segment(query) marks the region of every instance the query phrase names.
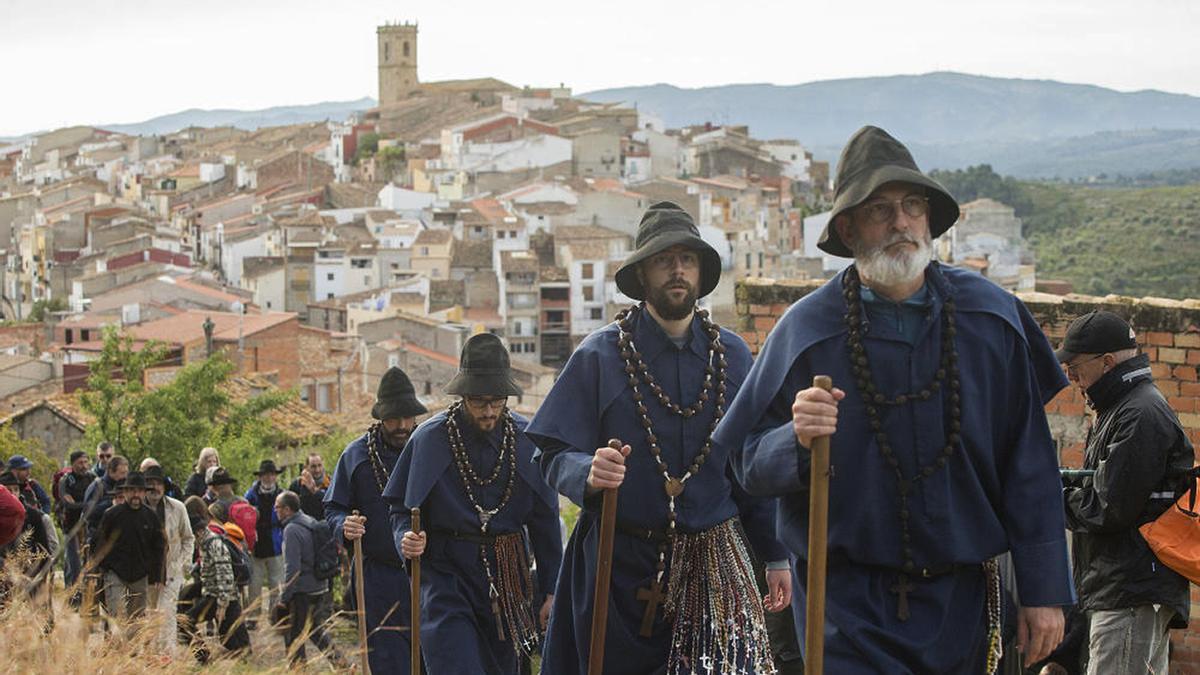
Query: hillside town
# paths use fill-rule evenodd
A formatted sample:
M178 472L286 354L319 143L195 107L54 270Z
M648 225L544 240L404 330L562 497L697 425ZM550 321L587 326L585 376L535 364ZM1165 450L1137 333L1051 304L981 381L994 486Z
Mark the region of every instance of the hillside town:
M567 87L520 88L490 78L425 83L418 79L418 27L412 23L378 26L378 106L345 120L248 130L193 127L162 135L127 136L92 127L61 128L0 149L0 311L11 326L0 335L0 413L21 427L28 414L60 399L85 383L88 363L100 351L102 329L112 325L139 342L159 340L169 344L178 368L204 356L206 320L216 347L234 354L240 376L299 391L302 403L318 412L358 416L386 368L398 365L414 376L421 397L436 400L467 336L484 330L503 337L527 386L518 408L533 411L575 346L631 302L616 289L613 272L631 249L638 217L650 204L669 199L694 214L704 239L720 251L725 269L720 287L705 300L719 322L733 321L735 281L748 277L825 278L846 263L816 250L830 186L829 163L816 161L800 139L758 139L747 126L707 124L672 130L641 110L574 98ZM963 223L942 243L941 258L974 267L1010 289L1033 288L1033 268L1011 208L983 200L965 206ZM67 448L80 430L68 422L60 433L44 423L38 432L48 448ZM32 315L46 320L47 330L21 323Z

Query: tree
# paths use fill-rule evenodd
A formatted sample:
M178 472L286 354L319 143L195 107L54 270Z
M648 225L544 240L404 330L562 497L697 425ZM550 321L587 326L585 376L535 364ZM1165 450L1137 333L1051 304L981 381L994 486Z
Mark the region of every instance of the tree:
M390 182L397 170L403 166L406 157L404 148L399 146L389 146L381 149L377 152L376 156L377 167L380 171L383 177Z
M47 312L63 311L67 309L67 303L61 298L52 298L48 300L43 299L35 301L28 316L28 321L40 322L45 320Z
M374 156L378 150L379 134L372 132L368 132L359 137L353 160L355 166L359 165L361 160Z
M105 329L102 356L90 364L89 389L81 395L81 406L97 420L85 433L90 444L108 440L135 465L149 455L157 459L169 475L180 477L188 475L199 449L211 445L221 450L222 464L236 475L252 470L264 454L271 455L282 439L282 434L263 418L263 414L296 396L292 391L271 391L241 403L232 402L222 386L234 372L234 364L222 353L181 368L170 383L148 390L143 386L143 375L148 368L166 361L168 350L160 343L152 342L137 350L130 339L119 335L114 327Z

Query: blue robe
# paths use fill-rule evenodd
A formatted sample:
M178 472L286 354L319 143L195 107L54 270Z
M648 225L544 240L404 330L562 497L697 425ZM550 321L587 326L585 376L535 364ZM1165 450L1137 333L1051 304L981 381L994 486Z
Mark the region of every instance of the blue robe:
M573 354L526 432L539 444L539 462L549 484L583 508L567 546L543 656L543 673L557 675L587 672L599 531L600 494L585 498L586 481L595 449L616 438L631 446L625 478L618 492L618 522L640 528L665 531L668 520L668 501L663 489L664 479L650 453L617 347L618 328L614 323L588 336ZM666 672L672 624L658 607L651 638L639 636L646 603L636 598L637 590L653 582L659 545L616 530L605 648L605 672L646 675ZM677 527L680 532L702 532L738 515L752 547L764 561L786 560L786 553L774 537L773 500L751 499L734 480L728 462L728 445L715 444L703 468L688 480L684 493L676 499ZM641 311L633 327L633 341L652 374L673 402L688 406L698 399L702 384L710 340L695 317L685 347L678 349L648 312ZM702 411L687 421L665 410L644 385L640 385L664 461L673 477L682 476L706 440L717 399L713 394ZM739 337L722 328L721 339L727 350L727 406L743 381L752 361L747 346Z
M955 673L975 669L981 662L986 629L984 576L974 565L1011 550L1022 606L1070 605L1074 599L1066 548L1056 450L1048 428L1043 406L1067 383L1045 337L1021 301L978 275L934 263L925 274L930 306L912 344L887 321L866 322L864 341L877 389L888 396L919 390L931 380L939 364L944 299L952 295L956 304L956 341L961 379L963 443L944 468L917 483L908 501L915 566L935 569L960 564L959 571L926 579L911 577L910 620L897 619L898 596L890 592L902 563L897 479L883 459L867 424L864 405L847 359L843 273L792 306L773 329L736 402L717 430L718 440L740 444L734 458L735 471L752 494L780 496L779 537L798 559L793 604L799 636L804 636L804 589L807 546L810 453L793 436L791 406L797 391L810 387L814 375L826 374L847 394L839 404L838 429L831 443L825 661L828 673ZM943 396L880 410L882 424L906 478L932 463L944 446Z
M518 665L511 637L501 642L491 607L487 577L480 558L480 544L447 536L438 531L479 534L481 525L452 460L444 410L419 426L412 436L387 485L384 496L390 507L395 550L411 525L411 508L421 507L421 529L427 532L427 548L421 559L421 644L424 663L430 675L454 674L503 675L516 674ZM561 560L562 542L557 496L548 488L532 462L534 446L523 432L528 422L515 412L517 475L510 500L488 523L488 534L497 535L525 531L536 562L535 618L545 596L553 593ZM461 418L458 425L476 474L486 476L495 466L503 435L500 423L488 435L477 431ZM502 470L495 482L474 490L480 506L491 508L500 502L507 481L508 471ZM494 551L488 550L493 575L496 571Z
M372 672L409 674L410 661L410 638L407 630L410 616L410 587L409 578L393 542L387 505L383 500L367 452L367 435L365 434L348 445L339 459L324 499L326 521L333 531L334 539L349 547L350 543L343 540L342 527L346 516L356 510L366 517L366 532L363 538L364 609L368 635L368 656ZM384 444L380 456L385 482L401 455Z

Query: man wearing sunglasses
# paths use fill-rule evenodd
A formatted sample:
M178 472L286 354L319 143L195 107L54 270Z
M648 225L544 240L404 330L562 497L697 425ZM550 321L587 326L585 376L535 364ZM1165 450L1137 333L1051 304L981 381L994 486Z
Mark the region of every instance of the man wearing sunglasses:
M840 159L832 216L817 246L827 253L855 260L853 265L791 307L773 329L716 436L718 441L737 445L733 466L750 493L780 496L779 534L797 559L797 622L802 636L812 439L831 435L825 642L826 673L965 673L994 668L1003 627L997 556L1011 551L1019 595L1018 642L1026 666L1045 657L1063 636L1063 606L1074 602L1067 556L1057 456L1042 406L1067 384L1044 335L1020 300L976 274L932 262L932 240L957 222L959 205L941 185L921 172L905 146L881 129L867 126L852 135ZM815 374L832 377L833 391L811 387Z
M507 409L508 398L523 393L512 379L508 351L497 336L485 333L472 336L463 347L458 374L443 389L459 399L447 410L433 416L414 431L382 494L389 506L396 549L406 560L421 559L421 646L425 667L430 675L465 673L516 675L521 661L540 653L540 638L547 622L562 556L557 496L546 485L532 460L534 446L525 434L527 419ZM422 532L412 532L411 508L421 508ZM536 563L536 574L531 572L530 551Z
M1187 579L1157 561L1137 529L1170 508L1182 486L1179 477L1193 465L1193 448L1177 416L1153 382L1148 356L1138 352L1134 331L1120 316L1100 309L1073 320L1057 357L1065 365L1068 376L1098 415L1088 434L1083 467L1095 471L1094 477L1064 490L1067 524L1073 535L1074 572L1082 611L1089 624L1088 673L1168 672L1168 628L1186 628L1190 607Z

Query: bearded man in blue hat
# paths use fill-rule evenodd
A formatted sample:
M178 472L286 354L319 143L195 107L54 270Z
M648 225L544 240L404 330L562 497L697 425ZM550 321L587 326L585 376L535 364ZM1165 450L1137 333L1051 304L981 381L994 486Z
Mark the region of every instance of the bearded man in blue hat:
M407 559L421 558L421 640L424 664L430 675L517 675L521 661L540 653L540 636L547 622L562 554L557 495L545 484L532 461L534 446L525 434L527 419L508 409L508 398L523 393L511 376L508 351L497 336L486 333L471 336L463 347L458 374L443 389L459 399L447 409L426 421L413 434L383 493L389 505L396 548ZM411 508L420 507L423 527L419 534L412 531ZM536 564L536 574L531 572L530 551Z
M831 254L855 259L853 265L792 306L773 329L735 402L717 430L717 440L738 445L734 466L749 492L780 497L779 534L797 562L795 607L799 635L804 635L810 452L814 438L832 434L825 639L826 671L840 673L985 673L995 667L1001 636L1001 592L994 557L1010 551L1019 592L1018 639L1026 666L1044 657L1063 637L1063 606L1075 602L1066 550L1057 457L1042 406L1067 384L1046 338L1020 300L976 274L932 262L932 241L957 221L958 205L942 186L920 172L907 149L882 129L865 126L850 139L839 162L833 215L817 246ZM832 376L833 392L811 387L814 375Z
M409 578L393 541L387 506L382 495L388 479L399 459L419 416L429 412L418 399L410 379L402 369L392 366L382 377L371 413L376 422L361 436L349 444L340 456L324 498L325 518L337 540L352 549L354 540L361 540L363 549L364 607L368 638L368 658L372 672L408 674L410 666L409 609Z
M761 598L757 587L752 552L768 564L768 610L781 611L790 601L790 573L785 551L774 538L773 503L747 496L733 478L728 461L729 444L713 443L712 430L743 382L751 363L749 349L739 337L715 324L695 303L716 288L721 272L720 254L702 239L690 214L671 201L651 205L639 224L635 250L614 275L621 292L640 302L619 314L615 322L586 337L573 354L531 424L529 434L541 449L538 460L548 483L583 509L566 550L543 663L543 672L568 675L588 672L600 524L601 490L616 487L618 495L603 671L636 675L702 672L775 672ZM619 439L621 448L608 447L609 439Z

